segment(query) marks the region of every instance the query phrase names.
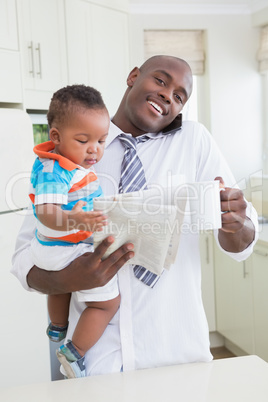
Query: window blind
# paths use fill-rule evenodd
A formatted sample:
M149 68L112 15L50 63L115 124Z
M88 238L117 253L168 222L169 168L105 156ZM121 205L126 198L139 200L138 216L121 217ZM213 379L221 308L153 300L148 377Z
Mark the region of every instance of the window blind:
M257 54L257 58L259 62L259 71L263 73L266 72L268 72L268 26L266 26L261 29L260 46Z
M169 55L181 58L187 61L192 69L193 75L200 75L204 73L204 66L205 56L203 36L203 30L144 30L144 43L145 59L155 55Z

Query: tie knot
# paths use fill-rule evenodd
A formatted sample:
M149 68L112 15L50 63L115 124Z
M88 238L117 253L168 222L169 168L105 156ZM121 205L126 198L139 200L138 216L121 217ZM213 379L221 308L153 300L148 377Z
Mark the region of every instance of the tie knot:
M118 136L118 137L123 145L124 145L125 149L129 149L132 148L135 150L138 143L144 142L150 139L150 137L146 135L138 137L134 137L129 134L125 134L123 133Z
M136 150L136 146L137 142L136 138L128 134L123 134L123 133L118 136L123 146L127 149L134 148L132 149Z

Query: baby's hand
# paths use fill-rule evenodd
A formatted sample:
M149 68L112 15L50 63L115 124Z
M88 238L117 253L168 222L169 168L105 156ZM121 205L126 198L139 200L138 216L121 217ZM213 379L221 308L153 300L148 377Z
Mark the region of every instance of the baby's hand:
M94 232L97 231L101 231L103 226L107 225L107 216L103 215L103 211L85 211L81 208L87 204L83 201L78 201L74 206L70 212L68 220L69 222L69 230L75 229Z

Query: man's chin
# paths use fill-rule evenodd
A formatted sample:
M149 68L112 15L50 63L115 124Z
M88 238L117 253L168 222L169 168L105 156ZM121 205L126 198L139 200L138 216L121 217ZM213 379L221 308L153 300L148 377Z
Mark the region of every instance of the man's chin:
M157 133L163 130L166 125L162 124L161 125L159 124L155 124L155 122L149 125L148 126L148 121L146 125L145 123L143 126L143 132L146 133Z
M135 127L139 130L141 134L150 133L157 133L163 130L170 122L166 122L155 119L148 119L148 115L146 119L144 116L140 116L140 117L138 120L136 115Z

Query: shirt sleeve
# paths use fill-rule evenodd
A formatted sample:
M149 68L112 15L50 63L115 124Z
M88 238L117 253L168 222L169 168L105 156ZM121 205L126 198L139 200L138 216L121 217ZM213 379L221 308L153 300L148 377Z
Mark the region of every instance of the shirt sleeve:
M59 204L63 205L68 203L68 192L70 188L70 185L64 174L60 175L55 173L47 172L41 172L36 176L35 185L35 199L34 203L35 205L47 203L54 204Z
M196 173L197 175L196 180L199 181L214 180L218 176L222 177L226 186L229 187L239 188L239 187L228 165L217 144L208 131L204 126L200 125L200 131L198 136L199 144L197 148L200 152L197 156L197 160L198 160ZM252 222L255 228L255 237L253 242L243 251L238 253L232 253L227 251L222 248L218 240L218 230L214 231L215 240L219 248L225 253L237 261L242 261L249 257L258 239L259 228L258 221L258 216L256 211L252 204L246 200L247 204L246 215Z
M27 276L29 272L34 265L31 256L30 250L30 246L31 242L35 235L36 225L36 221L33 214L32 207L30 206L24 219L23 223L16 240L15 249L14 253L12 257L12 261L11 274L15 275L25 289L29 291L35 291L34 289L30 288L27 282Z

